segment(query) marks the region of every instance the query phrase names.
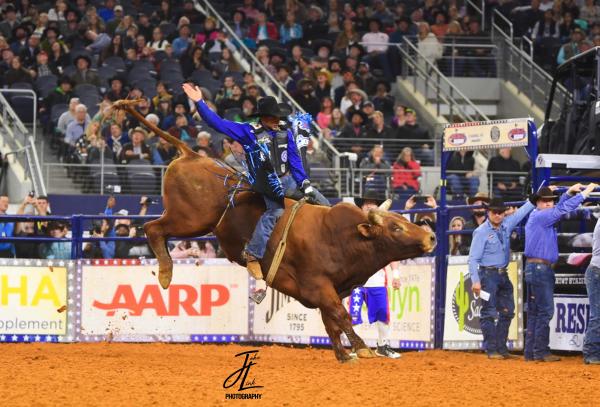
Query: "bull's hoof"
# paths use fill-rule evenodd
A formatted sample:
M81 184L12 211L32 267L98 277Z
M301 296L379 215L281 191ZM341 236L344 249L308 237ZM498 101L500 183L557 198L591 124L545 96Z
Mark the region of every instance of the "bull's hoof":
M170 285L172 278L172 270L170 271L164 271L160 270L159 273L158 279L160 284L163 289L168 289Z
M338 357L339 362L345 364L353 364L358 362L358 359L356 355L354 354L348 354L347 352L343 352L345 353L340 357Z
M358 349L356 352L357 356L360 358L376 358L377 356L375 352L371 349L367 347L367 348Z

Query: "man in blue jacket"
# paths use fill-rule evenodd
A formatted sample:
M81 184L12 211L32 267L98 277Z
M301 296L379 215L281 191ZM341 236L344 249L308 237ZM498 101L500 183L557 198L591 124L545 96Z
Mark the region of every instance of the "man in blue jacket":
M524 355L526 360L533 360L547 362L559 361L560 358L550 353L549 344L549 324L554 313L554 295L555 276L552 266L558 259L557 233L554 225L559 221L562 216L576 210L581 204L598 185L592 183L585 188L580 184L573 185L561 196L556 207L554 203L557 197L553 194L555 187L543 187L530 199L537 207L531 214L525 228L525 249L524 253L527 258L525 269L525 280L527 284L527 326Z
M514 288L507 274L510 252L510 235L517 226L534 208L533 203L527 202L513 214L509 216L504 216L507 208L502 199L494 197L487 206L488 218L474 231L468 260L473 293L482 298L482 307L480 317L481 328L483 335L483 347L490 359L506 359L510 357L508 351L506 342L511 321L514 316Z
M241 144L246 154L246 164L253 189L264 196L266 210L259 220L251 239L246 246L245 253L248 271L257 281L263 278L259 261L264 255L268 240L278 218L283 214L285 190L299 187L304 196L315 199L316 190L312 187L303 167L292 131L280 128L281 110L274 97L263 97L258 102L257 111L253 116L260 118L257 124L238 123L222 119L205 104L201 90L197 87L187 83L182 86L186 95L196 103L198 112L204 121L212 128L230 137Z

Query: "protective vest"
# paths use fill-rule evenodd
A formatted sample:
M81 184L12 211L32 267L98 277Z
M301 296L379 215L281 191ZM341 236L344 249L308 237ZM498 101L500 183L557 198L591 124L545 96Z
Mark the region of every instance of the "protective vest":
M255 127L254 133L260 146L265 146L269 153L269 157L274 170L278 176L283 176L289 171L288 152L288 139L287 128L281 128L277 131L275 136L271 137L265 128L259 125Z
M287 146L288 142L287 129L277 131L275 137L271 137L268 133L266 129L259 124L250 124L253 128L256 140L256 144L243 146L246 153L246 163L252 185L254 190L275 200L283 202L284 195L284 191L279 177L287 173L289 168Z

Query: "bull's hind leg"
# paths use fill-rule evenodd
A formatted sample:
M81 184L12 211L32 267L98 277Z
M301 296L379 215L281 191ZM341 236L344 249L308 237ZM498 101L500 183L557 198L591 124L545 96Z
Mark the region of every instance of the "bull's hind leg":
M324 290L322 297L324 301L321 307L324 314L326 313L331 317L333 321L346 335L351 344L353 350L356 351L357 356L363 358L375 358L376 354L372 351L356 333L353 328L350 315L342 304L338 294L332 286L325 286L321 288Z
M332 318L330 318L324 310L321 310L323 323L324 323L327 333L331 340L333 349L336 357L339 361L343 363L348 362L355 360L353 357L351 357L344 347L341 341L341 337L342 331L335 323Z
M167 248L167 240L168 236L163 225L163 217L144 224L144 230L148 240L148 242L156 256L159 264L159 273L158 277L160 285L163 289L167 289L171 282L172 277L173 263Z

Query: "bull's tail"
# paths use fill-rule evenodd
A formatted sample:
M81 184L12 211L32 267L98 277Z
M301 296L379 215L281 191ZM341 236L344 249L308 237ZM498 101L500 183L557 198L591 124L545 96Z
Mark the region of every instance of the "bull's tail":
M194 153L186 143L164 131L148 121L145 117L134 108L134 106L138 101L125 100L121 100L114 103L112 107L121 108L137 119L153 132L176 148L181 156L188 156Z

